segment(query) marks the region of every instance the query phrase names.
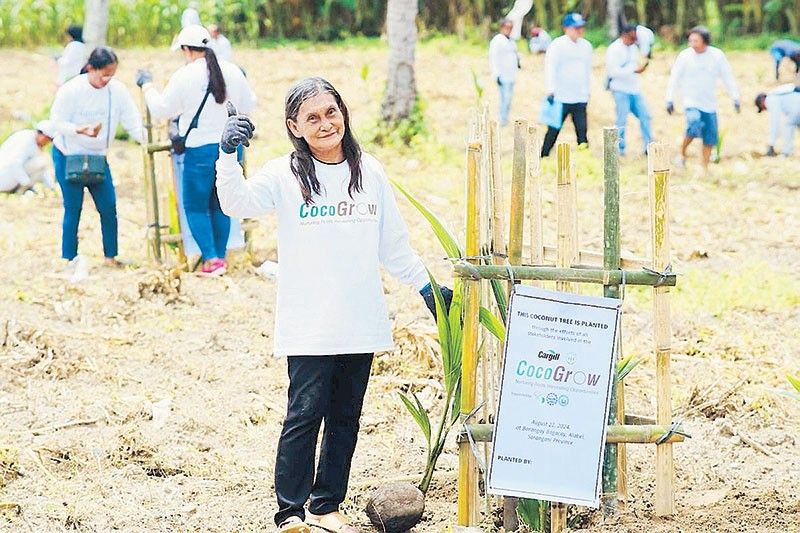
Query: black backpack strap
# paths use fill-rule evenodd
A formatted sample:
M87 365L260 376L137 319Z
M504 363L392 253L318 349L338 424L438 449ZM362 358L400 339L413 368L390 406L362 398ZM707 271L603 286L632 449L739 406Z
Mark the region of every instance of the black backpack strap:
M188 138L188 136L191 130L196 128L198 125L199 116L202 111L211 92L210 87L206 92L202 101L200 105L190 123L189 127L184 135L184 139Z

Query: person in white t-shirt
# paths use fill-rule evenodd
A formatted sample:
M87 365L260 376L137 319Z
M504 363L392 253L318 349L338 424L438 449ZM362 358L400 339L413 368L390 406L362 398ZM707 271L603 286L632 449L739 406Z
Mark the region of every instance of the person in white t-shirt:
M507 125L513 94L513 90L520 66L516 42L510 37L513 27L513 22L509 19L502 19L499 24L499 33L492 38L489 47L489 56L492 80L497 84L500 94L499 121L501 126Z
M711 37L707 27L697 26L688 31L688 47L679 53L672 67L668 84L666 98L666 111L671 115L674 111L674 96L677 91L681 92L687 125L678 166L685 167L688 147L695 138L701 138L703 146L702 157L703 168L707 173L712 151L718 142L717 103L716 92L717 81L721 80L734 102L735 111L739 113L741 109L739 92L729 63L722 50L710 45Z
M122 124L133 140L141 143L143 139L143 128L140 114L126 86L114 78L118 64L117 55L108 47L98 47L89 55L85 73L72 79L60 87L55 97L50 116L57 133L53 141L52 153L56 179L62 191L64 207L64 216L62 230L62 258L74 261L78 254L78 230L84 195L84 189L88 188L100 217L105 264L109 266L122 266L116 258L118 254L118 227L115 190L110 167L106 164L104 180L87 186L67 180L66 164L68 156L87 155L105 155L115 134L118 124Z
M590 92L592 60L592 45L584 37L586 21L580 13L569 13L564 17L563 24L564 34L553 41L545 53L545 82L550 103L557 101L563 105L562 122L567 116L571 116L576 131L578 146L588 145L587 128L587 108ZM558 137L561 128L548 126L541 152L542 157L548 156Z
M218 58L221 60L232 62L233 50L230 42L221 32L218 25L214 24L208 25L208 31L211 37L207 46L212 49Z
M609 82L608 87L611 92L615 102L616 116L616 125L619 131L619 150L621 155L625 154L626 145L625 140L626 123L628 114L632 114L639 120L644 146L643 153L652 140L652 132L650 123L651 117L649 110L641 91L640 75L647 66L647 62L642 62L642 56L637 46L637 31L635 25L625 25L620 28L620 37L609 46L606 53L606 70Z
M143 88L147 105L154 118L178 118L178 133L185 137L185 149L181 179L183 205L190 231L200 250L203 261L200 274L212 276L223 275L227 270L226 255L231 223L230 218L221 210L214 184L219 141L227 116L224 104L229 99L245 113L251 112L256 106L256 96L239 68L231 63L218 60L213 50L209 47L210 35L205 27L194 25L183 29L175 41L173 50L181 49L186 64L173 74L163 92L159 93L152 83L152 74L143 69L137 73L136 84ZM197 115L197 123L193 126L193 118Z
M282 533L308 533L310 525L345 533L358 532L338 510L346 495L350 466L357 439L359 420L374 352L392 349L393 344L381 276L381 264L391 275L419 290L430 310L435 313L434 297L424 264L412 248L389 181L379 160L362 151L351 131L348 109L337 90L323 78L307 78L291 87L285 101L285 123L294 151L267 163L246 181L234 154L239 143L248 144L254 129L252 122L232 109L221 139L216 183L223 211L234 217L255 217L276 212L278 223L279 266L274 351L276 356L288 356L289 389L287 413L278 446L275 475L278 510L274 520ZM320 424L325 421L319 463L315 472L314 459ZM443 288L446 308L453 292ZM310 497L308 512L303 508Z
M57 85L60 86L74 77L79 75L86 62L87 55L86 46L83 41L82 32L82 26L71 25L65 31L68 41L62 53L56 60L58 68L58 74Z
M27 129L19 131L13 134L0 145L0 192L7 193L24 193L40 182L52 189L54 185L54 181L48 167L47 161L42 152L52 140L56 133L53 123L49 120L43 120L37 124L35 129Z

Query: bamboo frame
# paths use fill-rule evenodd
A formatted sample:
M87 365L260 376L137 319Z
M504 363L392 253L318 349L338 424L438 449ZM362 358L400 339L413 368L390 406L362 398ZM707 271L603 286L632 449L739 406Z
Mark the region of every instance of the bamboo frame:
M604 233L603 268L607 270L620 269L620 250L619 173L618 132L616 128L603 128L604 144ZM603 469L602 506L604 516L611 516L617 512L619 494L625 492L624 478L625 460L624 445L606 443ZM608 425L614 425L618 419L624 420L624 411L620 413L619 409L624 403L624 383L612 379L608 420ZM604 297L620 299L620 289L618 285L605 284L603 291ZM622 342L618 336L617 343ZM617 360L620 355L617 350Z
M543 244L542 184L541 167L541 149L542 139L535 127L528 128L527 187L529 200L528 221L530 238L528 260L529 264L536 265L543 264L546 259L547 249Z
M665 270L670 264L669 200L669 156L665 146L658 143L651 143L648 148L650 174L649 179L653 265L655 270ZM656 287L654 291L654 334L656 369L657 423L668 424L672 419L670 371L671 337L669 287ZM657 516L665 516L674 513L674 465L672 443L663 443L656 448L656 484L655 511Z
M567 268L576 261L578 247L575 237L577 213L575 209L574 189L571 175L570 148L567 143L558 143L557 148L557 253L556 267ZM571 280L563 279L556 282L557 291L574 292L575 288Z
M648 424L640 425L628 424L624 425L611 425L607 428L606 443L626 443L653 444L666 434L670 433L671 425ZM492 442L493 424L468 424L467 427L476 442ZM673 432L666 441L670 443L682 442L686 439L682 433ZM458 441L467 440L463 431L457 437Z
M144 112L145 143L142 147L144 174L144 182L146 209L148 228L148 237L149 251L159 264L163 262L162 254L161 231L159 212L157 184L155 174L154 151L150 151L153 143L153 127L151 115L144 97L144 92L139 90L140 102Z
M463 332L461 414L462 418L469 414L476 406L476 381L478 348L479 282L472 280L464 280L464 328ZM466 254L472 257L478 256L480 235L479 222L478 168L481 157L481 144L472 142L467 148L467 164L466 187L467 195L466 230ZM477 479L476 462L468 442L459 444L459 470L461 474L458 481L458 523L462 526L477 522Z
M655 272L643 270L607 270L600 268L587 268L539 266L513 266L476 265L463 261L456 261L453 266L455 274L466 279L494 279L509 280L509 268L516 280L558 281L582 283L593 283L605 285L621 285L624 277L626 285L659 286L676 286L676 274L666 274L662 276Z

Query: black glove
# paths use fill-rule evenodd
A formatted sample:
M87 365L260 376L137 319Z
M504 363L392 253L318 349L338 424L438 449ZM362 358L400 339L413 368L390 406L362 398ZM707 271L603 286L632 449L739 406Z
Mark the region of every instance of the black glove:
M554 102L554 96L553 94L549 94L547 97L547 99L548 103L552 105Z
M741 112L741 104L739 100L735 100L734 103L734 108L737 114L740 114Z
M423 298L428 308L435 318L437 317L436 312L436 308L435 297L432 286L429 282L425 287L419 291ZM440 286L440 291L444 301L446 313L449 313L453 295L453 291L445 286Z
M667 102L666 106L666 110L669 115L672 115L674 112L674 106L672 102Z
M149 83L153 81L153 77L151 72L145 69L138 69L135 76L135 84L141 88L144 84Z
M249 141L253 136L255 126L248 117L242 115L238 115L235 107L230 101L226 101L226 106L227 112L229 117L224 127L220 142L220 147L223 152L229 154L234 153L239 145L249 146Z
M773 157L777 155L776 151L775 151L773 146L769 146L767 152L766 151L766 156Z

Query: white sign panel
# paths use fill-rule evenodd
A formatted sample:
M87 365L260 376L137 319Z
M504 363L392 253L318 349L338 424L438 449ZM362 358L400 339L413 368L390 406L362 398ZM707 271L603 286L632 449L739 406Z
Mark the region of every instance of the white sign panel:
M493 436L493 448L487 487L490 493L598 507L604 449L620 304L619 300L548 291L518 284L510 300L504 362L499 401Z

